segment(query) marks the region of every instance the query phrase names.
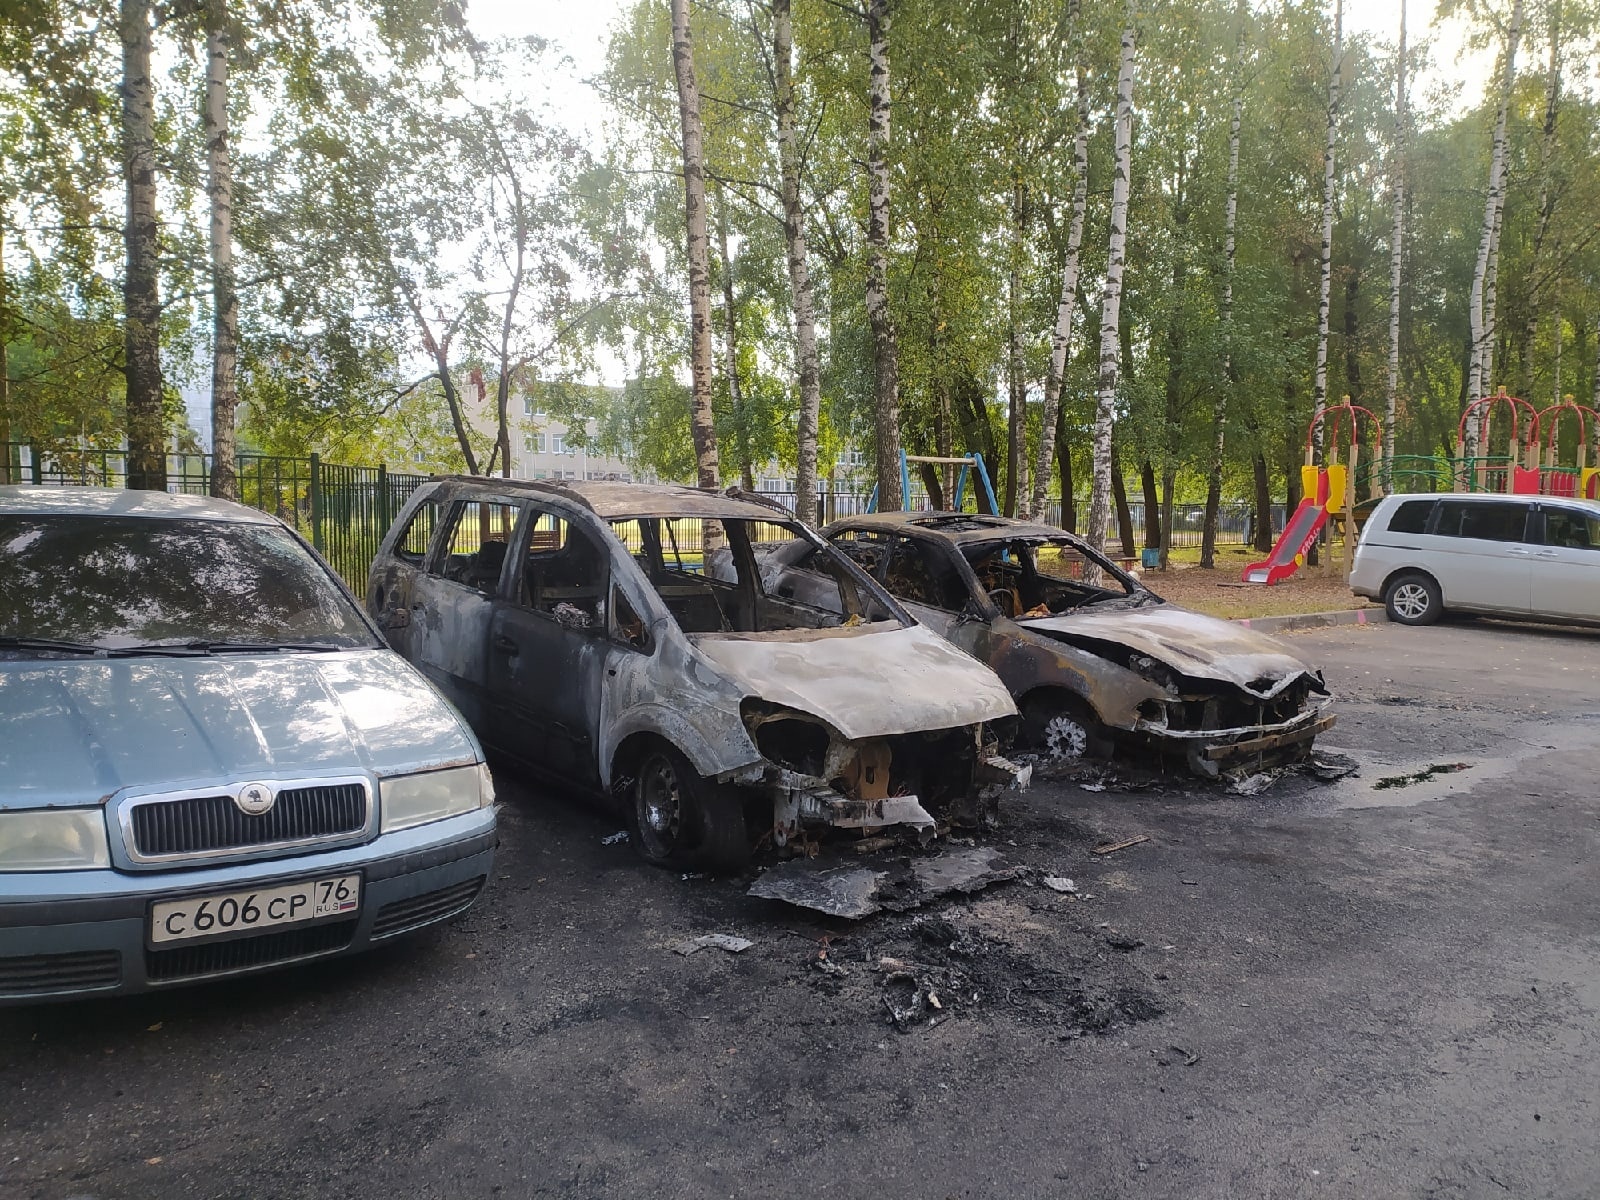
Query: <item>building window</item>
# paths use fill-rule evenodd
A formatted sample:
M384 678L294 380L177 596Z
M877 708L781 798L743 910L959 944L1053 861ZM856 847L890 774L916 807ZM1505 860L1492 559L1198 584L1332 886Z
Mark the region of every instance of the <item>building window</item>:
M844 464L850 468L860 468L865 466L865 455L863 451L853 449L844 454Z
M525 434L523 439L524 449L529 452L544 454L547 448L547 435L541 434Z
M557 434L552 436L551 441L551 452L558 455L567 453L565 445L565 440L564 435Z

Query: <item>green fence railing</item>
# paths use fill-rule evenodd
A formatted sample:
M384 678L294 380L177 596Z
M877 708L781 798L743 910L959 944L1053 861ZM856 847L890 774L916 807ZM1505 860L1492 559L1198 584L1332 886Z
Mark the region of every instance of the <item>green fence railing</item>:
M240 453L234 461L241 502L280 518L308 539L342 578L359 592L364 589L368 570L384 534L412 491L429 477L389 472L385 466L363 467L322 463L319 456L300 457ZM14 443L0 448L9 471L0 471L0 480L49 486L126 487L126 454L121 449L57 448ZM203 495L210 491L211 455L170 453L167 458L169 492Z

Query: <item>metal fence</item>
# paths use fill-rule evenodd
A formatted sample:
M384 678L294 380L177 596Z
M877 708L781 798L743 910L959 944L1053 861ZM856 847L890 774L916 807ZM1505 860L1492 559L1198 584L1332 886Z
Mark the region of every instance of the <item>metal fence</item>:
M279 517L306 537L353 589L363 590L370 564L388 527L414 489L429 478L423 475L390 472L385 466L355 466L323 462L318 455L299 457L240 453L235 460L241 502ZM114 449L36 447L25 442L3 447L12 481L45 485L124 487L128 476L125 451ZM209 493L211 455L171 453L167 455L168 491L201 495ZM871 492L832 491L819 494L816 525L871 511ZM1218 545L1248 544L1253 534L1253 509L1249 504L1233 503L1220 506ZM1175 506L1171 546L1177 548L1200 546L1205 509L1200 504ZM1136 501L1129 506L1137 545L1145 538L1144 504ZM761 490L761 494L793 513L795 509L793 490ZM1043 522L1060 526L1061 501L1049 500ZM908 506L915 510L928 507L927 493L914 485ZM1108 526L1108 542L1119 536L1114 512ZM1282 528L1283 509L1274 506L1274 528ZM1076 502L1080 520L1087 510L1086 499Z
M385 466L362 467L323 463L318 455L299 457L240 453L235 463L241 502L279 517L307 538L341 576L358 591L364 588L368 569L383 535L411 492L429 477L389 472ZM15 442L6 448L12 481L41 485L125 487L127 478L126 454L120 450L72 448L50 449ZM171 453L166 456L169 492L201 495L209 494L211 455Z

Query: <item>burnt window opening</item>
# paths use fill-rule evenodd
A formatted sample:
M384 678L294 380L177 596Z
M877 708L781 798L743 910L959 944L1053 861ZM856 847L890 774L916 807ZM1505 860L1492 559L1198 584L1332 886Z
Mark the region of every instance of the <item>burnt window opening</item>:
M914 539L896 538L891 549L885 584L891 593L906 600L944 611L957 612L965 608L970 598L967 585L947 555L939 548Z
M491 595L496 592L520 509L515 504L487 501L461 501L451 511L447 552L435 572L450 580Z
M519 602L572 628L603 628L605 623L604 604L608 579L608 552L586 531L553 512L535 508L530 510L527 538L520 569Z
M611 605L612 635L615 640L639 650L647 650L650 643L649 633L644 620L638 615L627 595L613 583Z
M404 530L395 542L393 553L400 559L414 565L421 565L425 559L438 523L440 507L437 501L430 499L422 503L413 514Z
M1077 544L1067 539L1021 538L962 547L981 588L1005 616L1022 619L1045 617L1097 602L1127 598L1134 590L1106 563L1098 561Z
M894 619L870 585L860 580L835 551L823 547L791 564L773 552L803 536L797 527L778 521L746 519L708 520L659 516L613 520L610 526L686 634L758 634L797 630L820 630Z

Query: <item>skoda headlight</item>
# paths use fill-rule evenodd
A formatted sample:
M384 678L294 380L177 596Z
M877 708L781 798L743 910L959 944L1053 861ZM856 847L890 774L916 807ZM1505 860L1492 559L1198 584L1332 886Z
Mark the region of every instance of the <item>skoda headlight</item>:
M104 814L101 808L0 812L0 871L31 871L80 870L110 867Z
M380 782L381 830L386 833L469 812L493 803L494 790L487 766L480 765L386 778Z

